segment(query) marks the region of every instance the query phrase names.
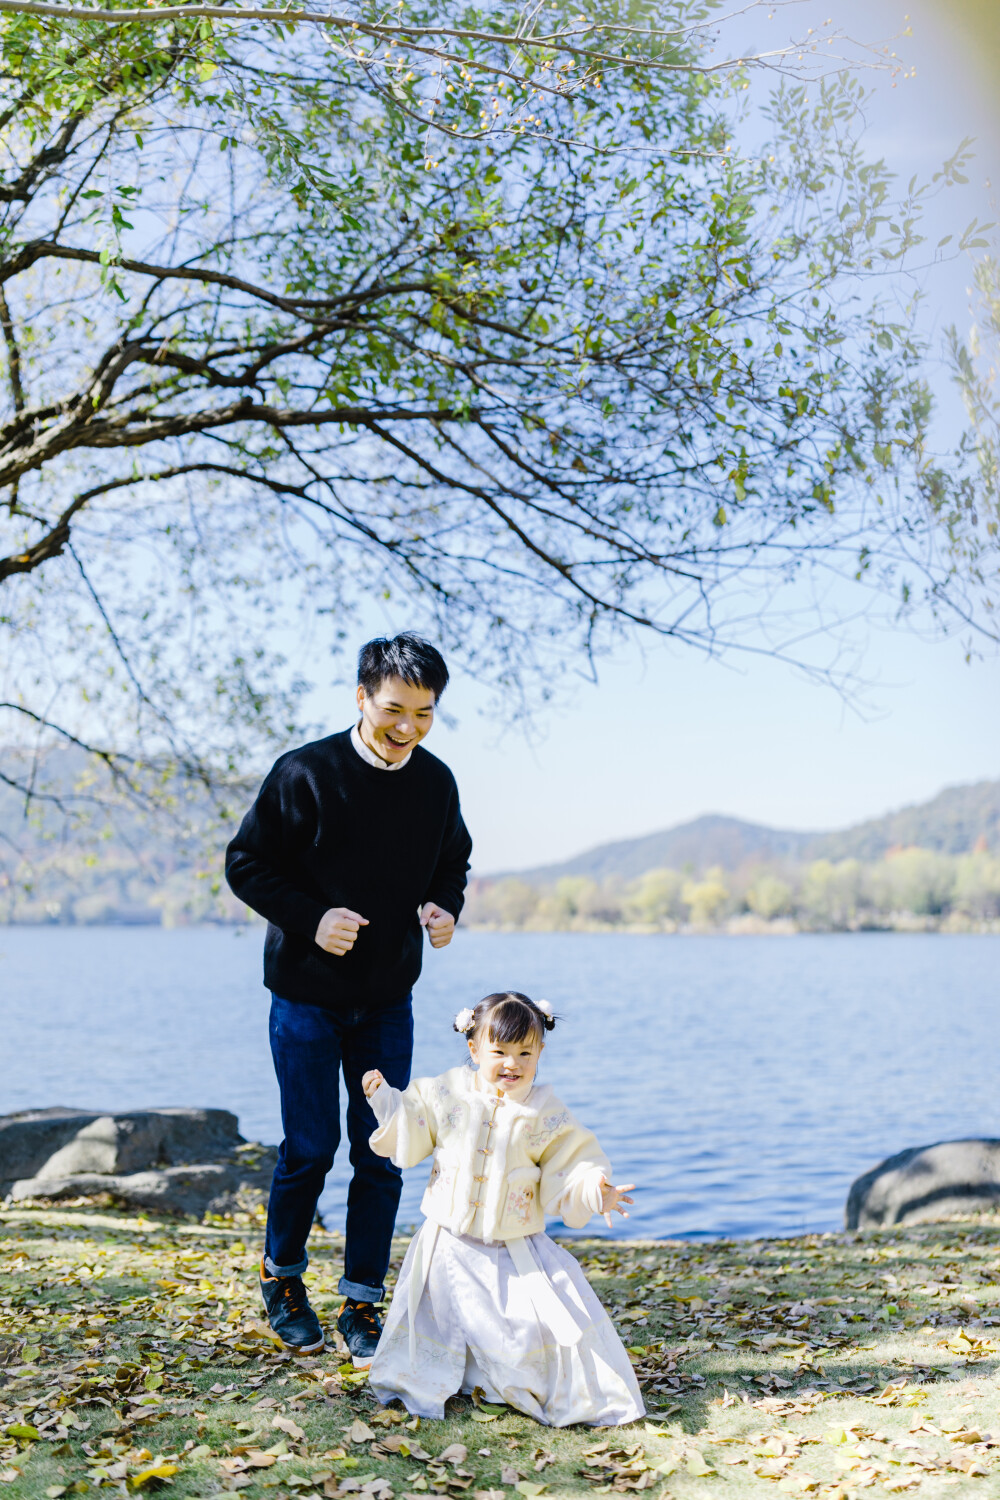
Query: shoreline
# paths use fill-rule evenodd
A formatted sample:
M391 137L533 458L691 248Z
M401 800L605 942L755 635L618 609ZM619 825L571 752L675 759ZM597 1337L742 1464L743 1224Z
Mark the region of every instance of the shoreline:
M896 919L879 922L868 920L828 927L801 924L788 917L769 920L747 913L731 917L718 925L678 922L609 924L577 917L564 925L541 925L458 921L455 934L482 933L546 935L563 934L693 937L774 937L875 935L1000 936L1000 917L977 921L954 914L943 918L914 916L902 912ZM266 923L257 917L235 919L227 917L185 920L157 910L139 915L106 916L92 920L64 920L57 917L8 921L0 918L0 931L157 929L166 931L219 929L236 934L265 931Z

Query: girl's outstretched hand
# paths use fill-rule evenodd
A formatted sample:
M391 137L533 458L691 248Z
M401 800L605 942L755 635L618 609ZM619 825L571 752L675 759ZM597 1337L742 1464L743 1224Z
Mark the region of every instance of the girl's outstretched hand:
M602 1173L601 1184L601 1212L605 1219L608 1226L612 1228L612 1221L611 1214L613 1210L619 1212L624 1218L629 1216L625 1209L619 1206L623 1203L631 1204L634 1200L629 1195L635 1188L636 1184L627 1184L619 1186L613 1186Z
M364 1073L362 1080L362 1085L365 1096L370 1099L384 1080L383 1076L379 1070L375 1069Z

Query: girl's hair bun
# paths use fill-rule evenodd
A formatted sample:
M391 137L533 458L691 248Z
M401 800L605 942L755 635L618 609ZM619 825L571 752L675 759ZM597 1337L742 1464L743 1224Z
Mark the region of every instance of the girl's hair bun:
M543 1032L553 1030L557 1019L548 1000L535 1001L521 992L505 991L491 994L479 1002L474 1009L465 1008L458 1013L453 1024L456 1031L470 1038L479 1033L483 1027L488 1027L491 1040L505 1042L516 1042L534 1033L540 1039Z

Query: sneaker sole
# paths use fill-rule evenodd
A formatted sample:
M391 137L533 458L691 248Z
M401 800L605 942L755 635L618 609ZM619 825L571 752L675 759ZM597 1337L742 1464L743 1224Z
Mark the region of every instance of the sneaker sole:
M370 1368L374 1359L374 1355L367 1357L360 1357L352 1356L353 1365L357 1369L362 1370Z
M289 1352L300 1354L309 1354L318 1352L324 1349L326 1344L325 1335L318 1342L307 1345L296 1345L290 1344L282 1340L282 1347Z

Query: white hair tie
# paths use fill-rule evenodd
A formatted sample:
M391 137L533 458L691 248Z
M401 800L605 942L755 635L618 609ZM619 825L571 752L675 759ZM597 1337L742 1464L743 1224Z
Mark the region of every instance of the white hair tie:
M554 1014L552 1005L548 1001L543 999L536 1002L537 1009L541 1011L548 1019L552 1020Z
M456 1016L454 1022L455 1031L465 1034L471 1032L474 1026L474 1011L466 1007L460 1010Z

